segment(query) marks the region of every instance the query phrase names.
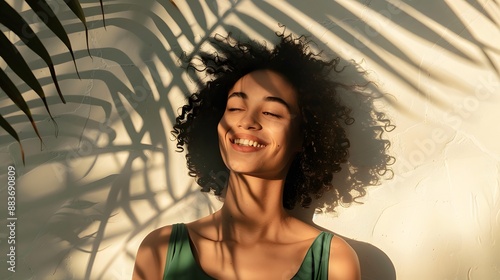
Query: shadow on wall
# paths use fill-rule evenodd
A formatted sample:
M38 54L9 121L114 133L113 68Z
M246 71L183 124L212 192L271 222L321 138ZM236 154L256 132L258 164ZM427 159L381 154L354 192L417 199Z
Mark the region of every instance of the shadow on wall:
M23 226L18 232L26 247L18 252L28 271L16 273L16 277L29 278L35 275L50 275L64 279L74 278L70 255L78 252L85 260L85 270L79 277L86 279L103 278L109 271L118 255L124 254L129 264L135 257L135 249L123 245L120 251L105 260L105 269L97 271L95 267L98 258L118 235L128 242L144 230L157 226L161 216L177 214L175 206L187 201L193 201L212 211L212 206L197 198L198 191L190 188L192 181L174 183L171 149L167 128L174 122L176 112L170 98L175 90L188 94L191 87L183 80L183 72L177 60L185 53L190 55L199 51L204 41L217 30L224 30L239 34L249 29L269 41L274 42L278 22L287 26L288 30L298 34L310 34L315 24L333 33L352 48L358 50L418 92L422 92L418 83L405 76L376 50L382 49L408 65L418 68L418 63L396 44L359 15L351 5L358 5L421 38L434 42L447 51L467 59L472 59L417 16L421 13L444 27L448 21L460 22L460 16L444 6L445 14L416 1L396 7L382 0L374 7L354 0L348 5L334 1L318 5L308 5L303 1L292 1L287 3L306 17L317 21L306 26L285 12L286 6L259 1L254 3L261 16L273 18L277 24L268 26L241 7L248 1L212 2L206 7L194 0L175 7L168 0L155 4L151 2L140 4L104 3L107 20L106 36L115 30L124 30L137 38L140 59L144 64L145 71L136 66L126 46L91 48L94 59L103 61L104 66L117 66L113 69L93 65L80 73L84 84L82 94L66 95L68 102L63 113L56 113L60 134L57 139L53 139L53 127L42 113L34 115L46 144L44 152L37 152L39 144L34 133L27 132L20 134L26 148L27 159L22 174L35 173L46 164L56 165L59 188L48 195L39 194L37 188L30 188L35 192L19 194L31 199L18 210L24 218ZM349 165L354 173L348 173L347 168L334 179L340 184L373 185L373 179L379 176L373 170L384 170L387 159L383 154L388 143L378 138L385 127L377 116L372 115L373 101L382 96L376 87L369 87L370 94L345 96L347 103L354 108L355 123L350 129L352 150ZM388 256L372 245L347 239L360 258L363 279L395 279L394 267ZM456 24L450 31L483 48L489 48L477 41L464 25ZM311 224L315 206L329 205L327 195L307 210L296 215ZM63 91L69 91L78 81L74 75L59 75ZM367 84L365 78L351 68L341 75L361 85ZM129 227L110 233L106 230L116 221L117 215L122 215ZM145 220L139 218L142 212L133 206L139 201L155 213ZM18 158L17 146L9 137L1 136L2 146L12 146L11 154ZM118 171L96 177L95 172L114 164L121 166ZM55 56L54 62L58 65L71 63L69 54ZM98 18L101 12L97 6L85 8L86 15ZM117 127L121 127L129 141L127 145L117 140ZM81 32L80 25L70 24L65 27L68 33ZM155 181L149 171L162 170L161 182ZM90 30L100 29L102 25L100 21L89 21ZM35 69L43 68L41 60L36 60L30 65ZM74 53L79 61L86 57L85 50ZM432 73L435 79L446 81L452 77L441 77L441 73ZM9 120L14 126L23 120L12 116ZM487 14L476 1L470 1L483 14ZM192 29L193 24L199 26L202 38ZM50 77L40 80L43 86L50 84ZM160 155L162 161L151 161L152 155ZM16 110L13 106L1 107L11 113ZM132 13L137 17L123 17L124 12ZM49 104L57 104L56 98L49 97ZM312 41L321 42L321 38L313 34ZM157 185L164 186L165 192L155 190ZM195 14L194 23L188 18L191 13ZM459 80L448 84L462 86ZM150 139L148 144L144 144L146 135ZM160 63L166 73L157 68ZM140 182L140 188L130 182ZM162 118L160 112L165 112L166 118ZM160 202L167 198L166 206ZM183 30L180 34L171 30ZM86 87L93 90L90 95ZM164 83L167 74L169 82Z

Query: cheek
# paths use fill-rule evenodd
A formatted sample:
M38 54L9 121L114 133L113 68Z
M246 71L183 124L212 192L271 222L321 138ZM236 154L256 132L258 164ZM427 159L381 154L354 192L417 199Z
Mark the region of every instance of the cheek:
M219 122L219 124L217 124L217 133L219 136L219 140L222 140L226 134L228 130L229 126L225 117L225 115L223 115Z
M217 128L218 136L218 143L219 151L223 161L227 167L226 156L226 149L224 139L225 139L226 131L224 127L225 127L223 119L221 119L218 124Z
M226 129L225 128L226 124L224 120L224 118L222 118L219 122L217 126L218 138L220 144L222 140L223 140L226 133Z
M217 126L218 139L220 147L222 148L222 146L230 129L230 123L229 125L228 120L224 115L219 122Z

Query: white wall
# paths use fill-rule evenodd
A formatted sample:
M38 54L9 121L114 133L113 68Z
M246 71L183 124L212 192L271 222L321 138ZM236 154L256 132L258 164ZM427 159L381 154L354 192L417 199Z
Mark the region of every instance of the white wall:
M220 208L220 201L204 195L187 175L183 154L177 154L169 132L178 107L183 104L185 96L194 86L179 66L178 55L196 51L207 34L239 29L253 39L274 41L278 21L297 34L310 34L328 54L335 52L345 59L359 61L387 96L376 101L398 127L386 136L392 142L391 153L398 160L393 167L394 178L369 189L363 204L338 209L337 215L316 215L313 220L320 225L352 239L368 242L384 251L392 260L399 279L500 279L500 192L499 188L500 52L500 7L496 1L319 1L314 4L301 0L285 2L210 1L208 5L175 1L177 8L168 1L104 1L107 27L103 28L97 0L84 5L89 25L89 40L92 58L87 55L82 27L60 0L50 2L63 19L72 40L81 80L77 77L70 57L63 45L29 12L22 13L36 28L54 57L60 83L68 104L61 105L43 63L19 43L19 47L42 82L59 128L58 138L40 101L18 80L20 87L33 106L44 143L42 149L30 126L1 95L0 108L19 131L26 154L26 166L21 163L18 145L3 132L0 136L0 182L6 182L7 165L15 165L17 176L16 273L7 273L9 279L130 279L137 246L148 232L164 224L190 221ZM6 270L6 235L2 229L1 252L2 270ZM11 0L11 4L21 11L26 9L24 2ZM6 189L3 183L0 191L3 204L6 200ZM2 221L7 218L2 206ZM18 38L8 33L13 42Z

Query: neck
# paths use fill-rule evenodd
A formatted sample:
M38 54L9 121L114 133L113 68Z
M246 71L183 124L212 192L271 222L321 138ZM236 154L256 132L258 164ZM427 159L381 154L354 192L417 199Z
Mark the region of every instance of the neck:
M227 191L224 204L219 213L224 237L239 243L244 243L259 239L268 237L277 233L285 224L289 217L282 205L282 198L285 179L269 180L241 174L236 174L231 172L228 183Z

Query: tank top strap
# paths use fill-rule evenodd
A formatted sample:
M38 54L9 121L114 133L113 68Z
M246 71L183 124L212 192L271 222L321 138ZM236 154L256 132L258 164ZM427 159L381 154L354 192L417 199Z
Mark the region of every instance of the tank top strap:
M190 243L189 234L186 225L182 223L172 225L172 229L168 246L166 262L164 270L163 279L187 279L212 280L212 278L203 271L194 258Z
M333 234L326 232L321 232L316 238L310 247L297 273L292 279L295 280L307 280L311 279L316 280L328 280L328 275L329 259L330 253L331 241L333 237Z

